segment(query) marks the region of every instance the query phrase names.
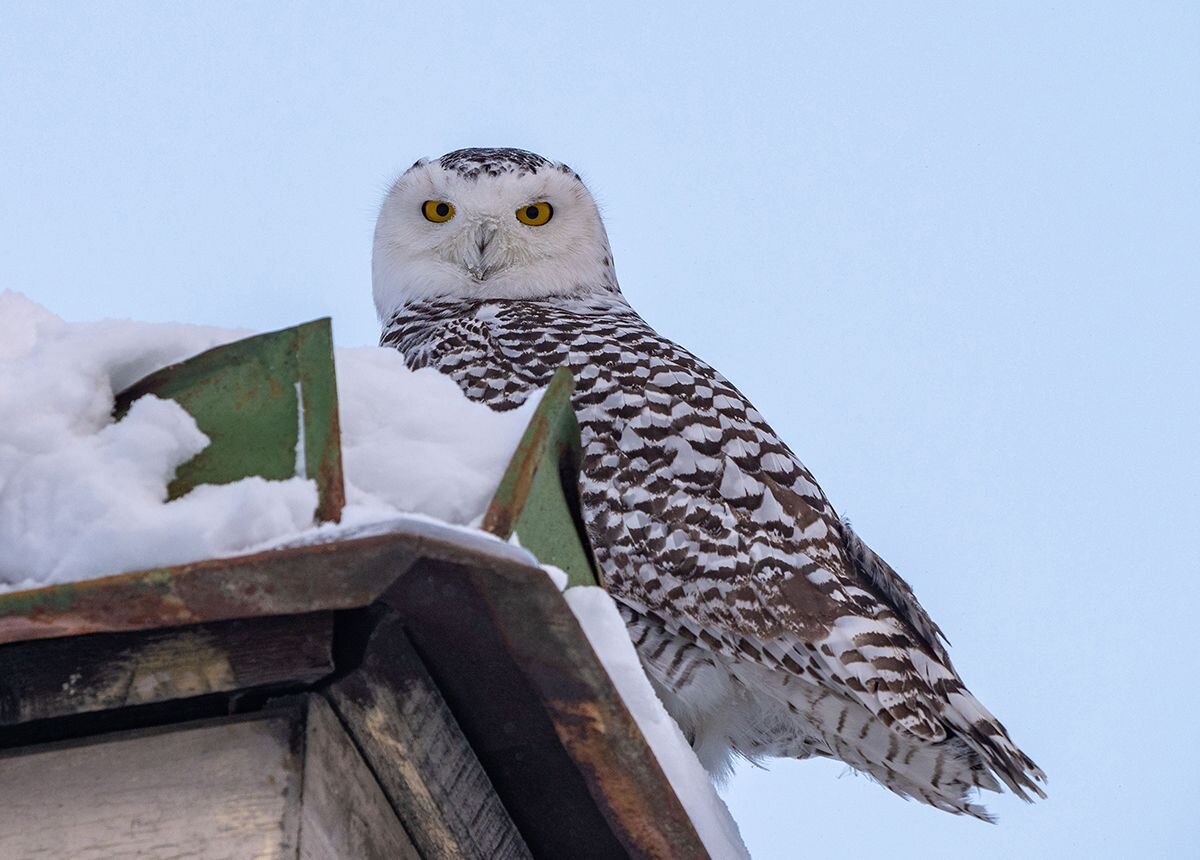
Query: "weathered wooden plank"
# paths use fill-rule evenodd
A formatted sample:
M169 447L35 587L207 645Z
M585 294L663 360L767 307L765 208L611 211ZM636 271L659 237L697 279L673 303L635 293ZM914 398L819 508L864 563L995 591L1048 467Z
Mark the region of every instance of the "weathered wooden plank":
M313 694L308 696L300 827L299 857L303 860L422 860L375 778L323 697Z
M381 617L370 638L361 667L330 686L326 694L371 767L424 859L431 860L458 858L513 860L532 856L471 749L394 616L388 614Z
M37 641L0 646L0 728L47 718L158 702L274 684L312 682L332 672L332 612L229 621L173 629Z
M560 593L539 570L498 560L488 568L426 560L399 578L382 600L398 614L411 640L531 850L538 856L574 858L649 857L691 860L708 856L691 822L642 735Z
M299 821L296 812L301 785L303 713L294 709L118 734L87 743L71 742L0 755L0 857L27 860L109 860L171 858L295 860Z

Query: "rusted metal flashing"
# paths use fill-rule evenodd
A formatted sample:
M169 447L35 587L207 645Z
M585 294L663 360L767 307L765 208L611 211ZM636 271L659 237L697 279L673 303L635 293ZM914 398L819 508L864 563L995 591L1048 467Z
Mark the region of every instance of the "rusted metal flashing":
M483 569L446 560L413 566L382 599L398 616L525 839L537 856L583 858L602 857L705 858L708 854L670 784L563 597L547 578L524 566L502 562Z
M328 609L348 609L368 605L424 552L467 552L450 547L438 547L434 540L406 535L383 536L265 552L228 559L214 559L0 595L0 643L95 633L170 627L227 619L304 613Z

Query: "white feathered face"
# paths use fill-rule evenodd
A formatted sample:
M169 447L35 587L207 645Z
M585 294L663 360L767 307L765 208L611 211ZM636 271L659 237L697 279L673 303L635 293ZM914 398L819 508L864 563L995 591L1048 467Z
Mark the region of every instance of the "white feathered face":
M381 319L405 304L426 299L528 299L618 291L607 237L593 198L574 171L532 153L513 149L468 149L450 153L434 161L419 161L394 183L383 202L375 230L373 257L374 298Z

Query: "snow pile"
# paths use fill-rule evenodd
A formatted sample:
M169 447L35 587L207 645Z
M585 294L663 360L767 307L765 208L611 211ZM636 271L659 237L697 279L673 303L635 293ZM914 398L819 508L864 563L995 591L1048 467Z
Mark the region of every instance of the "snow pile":
M532 396L521 408L500 414L481 404L468 400L452 380L433 369L409 371L397 349L368 347L336 350L337 381L347 502L343 522L354 523L394 516L396 512L417 512L452 524L473 524L480 520L541 396Z
M18 293L0 292L0 592L245 552L311 531L317 498L314 482L297 478L281 481L250 478L228 485L202 486L179 499L166 503L167 488L176 468L204 448L208 441L188 413L172 401L142 397L120 423L111 419L114 395L150 372L220 344L248 336L249 332L198 326L111 321L70 325ZM465 399L451 380L432 370L410 372L394 349L363 348L336 351L347 502L342 522L351 527L416 511L450 523L467 524L481 517L536 403L502 414Z

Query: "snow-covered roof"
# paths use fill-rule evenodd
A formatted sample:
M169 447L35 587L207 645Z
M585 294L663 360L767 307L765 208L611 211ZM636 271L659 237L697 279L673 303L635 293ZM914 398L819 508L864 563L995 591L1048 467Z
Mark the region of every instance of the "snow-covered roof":
M539 399L516 411L498 414L465 399L451 381L433 371L409 371L396 351L370 348L336 351L346 502L340 525L313 525L317 494L312 481L300 476L275 481L252 477L222 485L205 485L169 502L167 488L177 467L203 449L208 441L189 414L171 400L141 397L119 423L111 418L115 394L149 372L247 333L192 326L118 322L69 324L14 292L0 294L0 432L0 591L21 592L0 596L0 643L99 631L142 630L227 619L351 609L400 593L404 571L421 568L421 560L473 570L508 570L521 581L523 606L501 638L551 650L521 657L543 667L551 655L573 654L572 684L588 674L584 652L597 656L607 675L588 681L593 698L604 703L602 720L583 728L594 777L620 778L621 791L646 790L665 774L691 824L678 831L669 799L642 798L681 851L693 826L712 857L745 856L737 829L683 736L650 688L612 599L599 587L577 587L558 597L566 578L524 550L477 528ZM475 670L478 684L499 677L482 654L453 677ZM431 605L409 619L417 628L432 618L454 619L457 611ZM547 687L537 699L562 726L579 719L554 706ZM478 590L484 594L504 580L492 575ZM636 750L660 765L645 771ZM537 627L535 604L543 607L543 627ZM409 596L437 594L431 584ZM562 623L573 614L579 627Z

